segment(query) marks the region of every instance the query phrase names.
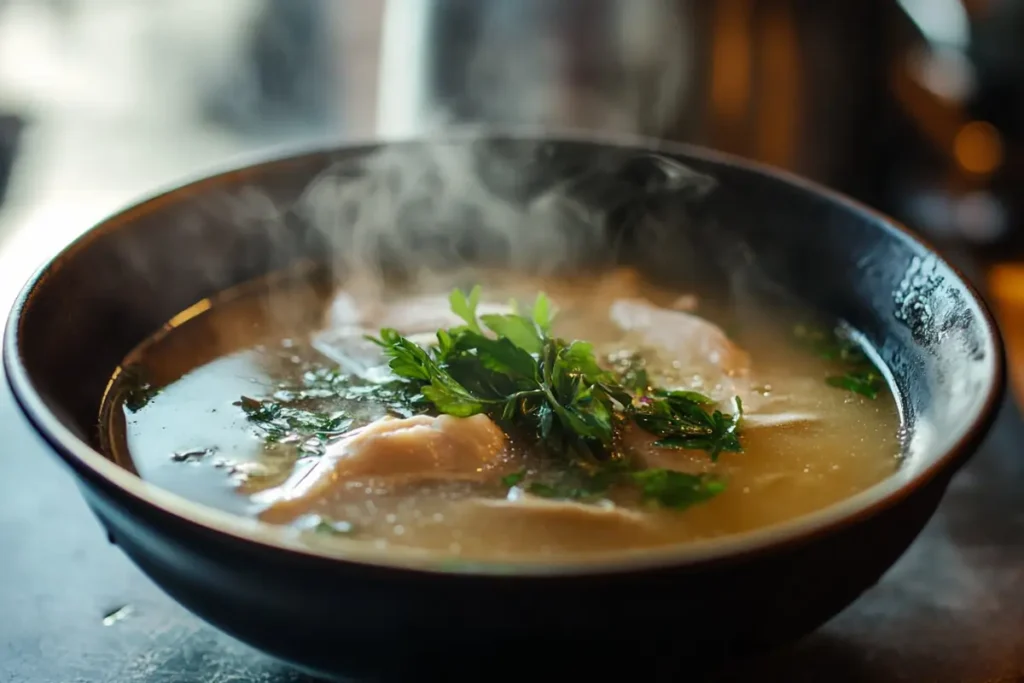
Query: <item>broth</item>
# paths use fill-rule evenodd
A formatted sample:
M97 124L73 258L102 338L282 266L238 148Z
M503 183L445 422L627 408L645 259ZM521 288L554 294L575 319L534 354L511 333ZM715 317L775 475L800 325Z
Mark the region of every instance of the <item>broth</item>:
M830 326L808 325L809 312L786 306L765 306L736 317L699 299L656 289L631 272L622 271L594 279L527 281L489 273L480 312L498 309L513 296L527 302L543 290L558 309L551 335L592 342L595 358L619 379L645 372L643 386L699 391L715 402L727 431L734 415L742 451L730 449L727 433L720 453L703 447L672 449L652 445L656 435L622 420L612 447L579 464L512 426L502 431L486 416L437 418L436 405L409 409L408 398L376 390L387 377L381 350L363 339L388 326L421 343L419 334L453 326L446 291L392 293L379 305L366 309L357 290L335 292L326 278L299 276L255 282L188 310L129 355L108 389L101 415L102 441L112 458L158 486L213 507L326 536L342 535L384 547L404 546L479 559L632 549L720 537L784 522L846 499L892 474L898 466L900 416L896 400L878 373L867 383L848 364L865 362L853 342L832 339ZM733 395L744 397L744 413L731 409ZM657 398L636 398L640 410ZM721 321L727 337L707 320Z

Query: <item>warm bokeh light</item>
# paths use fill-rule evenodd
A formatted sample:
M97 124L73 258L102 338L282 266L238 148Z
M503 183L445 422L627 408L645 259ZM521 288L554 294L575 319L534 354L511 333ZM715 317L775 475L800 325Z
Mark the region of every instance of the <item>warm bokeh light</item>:
M953 150L956 161L965 171L975 174L984 175L990 174L999 168L1003 160L1003 145L1000 133L992 124L982 121L973 121L962 126L955 136L953 144Z

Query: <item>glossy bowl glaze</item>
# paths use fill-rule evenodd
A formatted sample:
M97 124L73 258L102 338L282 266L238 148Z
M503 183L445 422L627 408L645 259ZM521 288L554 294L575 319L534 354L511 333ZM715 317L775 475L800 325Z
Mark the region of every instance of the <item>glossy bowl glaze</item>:
M566 672L572 675L685 672L798 637L821 624L875 583L912 542L938 505L950 479L986 433L1004 389L1004 371L999 333L974 290L945 261L891 220L807 181L704 150L639 140L594 140L569 134L559 137L465 135L438 141L355 146L299 153L205 178L146 200L96 226L64 250L26 286L8 321L4 346L6 373L24 413L78 479L83 494L114 542L168 593L200 617L253 646L311 672L372 678L426 677L490 679ZM853 498L793 522L715 541L600 558L544 564L467 564L410 553L383 553L354 544L312 548L292 532L210 510L146 483L98 452L97 413L109 377L126 353L180 311L226 288L331 252L343 221L325 231L323 218L308 210L311 181L330 177L336 191L378 172L394 194L458 195L463 185L446 182L451 157L470 170L475 189L506 206L522 208L553 192L566 202L565 267L588 268L614 261L641 265L662 281L684 287L698 280L726 297L755 297L768 290L791 291L817 309L848 321L863 333L892 372L907 430L903 465L895 475ZM473 249L489 229L479 212L445 210L443 227L429 208L396 218L417 237L417 260L444 268L445 258L507 258L508 249ZM652 243L642 228L655 224L672 237ZM395 160L423 173L388 176ZM380 249L382 264L397 260Z

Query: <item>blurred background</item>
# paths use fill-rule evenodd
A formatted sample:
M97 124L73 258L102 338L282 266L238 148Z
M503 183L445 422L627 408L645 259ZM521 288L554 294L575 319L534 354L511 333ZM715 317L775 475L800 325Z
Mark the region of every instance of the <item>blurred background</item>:
M39 245L39 258L110 209L148 190L250 151L318 137L406 136L455 122L539 123L634 132L700 143L791 169L832 185L895 215L934 239L1001 254L1020 243L1022 148L1024 113L1024 2L1014 0L498 0L0 0L0 187L7 185L0 223L0 247L11 239Z
M6 212L23 211L40 204L61 205L79 229L98 209L241 152L323 135L343 137L403 136L451 122L547 123L643 133L705 144L792 169L833 185L905 219L932 236L987 247L1019 241L1012 226L1021 209L1012 189L1022 168L1020 153L1024 103L1024 4L1017 0L743 0L289 0L0 0L0 178L11 165Z
M1024 194L1014 190L1024 181L1024 0L259 0L0 0L0 291L8 302L33 267L105 214L150 191L250 154L313 140L411 136L464 123L550 125L642 134L703 144L789 169L833 186L895 216L951 253L969 255L987 264L983 277L997 298L1024 299L1024 274L1009 263L1024 247Z

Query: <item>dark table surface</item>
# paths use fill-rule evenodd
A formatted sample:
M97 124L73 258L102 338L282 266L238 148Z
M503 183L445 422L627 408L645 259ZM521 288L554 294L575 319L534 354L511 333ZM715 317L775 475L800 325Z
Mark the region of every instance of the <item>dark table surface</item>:
M308 680L208 627L165 596L111 544L79 497L72 479L17 413L5 384L0 400L0 683L300 683ZM1024 438L1024 425L1016 408L1008 403L985 446L954 481L939 512L916 543L882 581L845 612L799 644L755 661L734 665L721 681L912 682L1007 683L1024 681L1024 459L1019 451ZM121 619L104 619L120 609Z

